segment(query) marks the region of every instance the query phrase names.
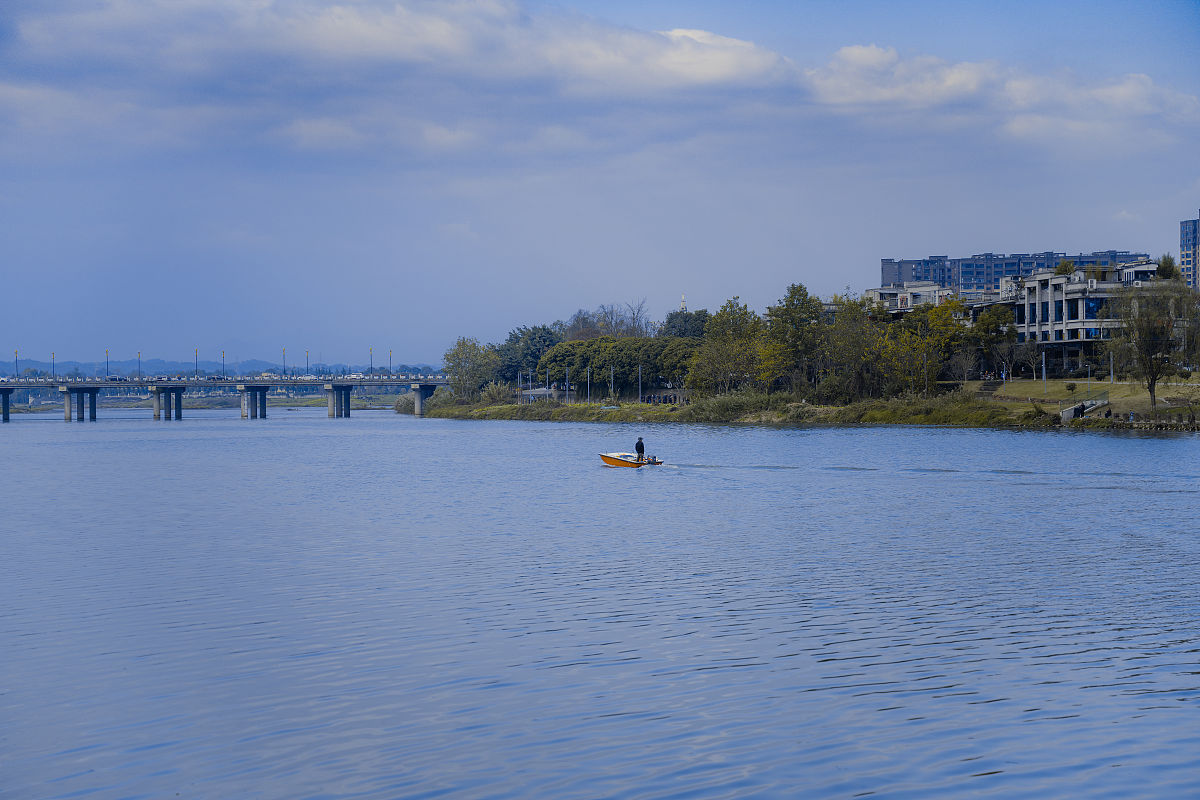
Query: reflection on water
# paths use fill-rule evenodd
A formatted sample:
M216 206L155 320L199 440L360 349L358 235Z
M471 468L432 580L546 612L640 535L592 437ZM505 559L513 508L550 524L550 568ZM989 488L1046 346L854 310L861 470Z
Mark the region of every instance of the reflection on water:
M1194 523L1200 438L888 428L794 429L449 422L364 413L343 421L303 409L250 423L229 412L196 412L182 422L154 423L128 411L88 425L25 416L0 429L6 465L0 582L0 715L5 733L0 796L17 798L94 797L821 797L888 796L1184 797L1200 795L1199 537ZM594 453L625 448L639 434L669 463L656 469L604 469Z

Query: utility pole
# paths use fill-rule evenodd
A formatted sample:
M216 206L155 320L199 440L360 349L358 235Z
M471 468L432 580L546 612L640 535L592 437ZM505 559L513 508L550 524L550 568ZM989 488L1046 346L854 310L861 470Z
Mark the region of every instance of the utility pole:
M222 378L225 379L225 352L223 349L221 352L221 370Z
M287 372L286 363L286 347L282 347L282 371L285 376Z
M565 396L567 405L570 403L570 378L569 365L566 368L566 383L565 388L566 392Z
M614 365L610 365L610 397L615 397L614 369Z
M106 378L110 377L109 376L109 351L106 347Z
M194 377L198 379L198 346L195 350L195 366Z
M138 369L138 376L139 382L142 378L141 357L141 351L137 351Z
M55 365L55 354L52 350L51 358L52 366L52 378L56 376Z
M370 364L368 373L369 375L373 373L373 345L369 349L369 364Z
M306 349L306 366L305 375L310 374L309 359L309 351L310 350Z
M590 380L590 364L587 368L587 401L590 406L591 403Z
M1047 394L1046 363L1046 351L1043 349L1041 353L1041 366L1044 389L1044 396L1048 395Z
M639 404L643 402L642 383L642 365L639 363L638 372Z
M393 370L392 365L392 351L393 350L389 349L388 370L390 376Z

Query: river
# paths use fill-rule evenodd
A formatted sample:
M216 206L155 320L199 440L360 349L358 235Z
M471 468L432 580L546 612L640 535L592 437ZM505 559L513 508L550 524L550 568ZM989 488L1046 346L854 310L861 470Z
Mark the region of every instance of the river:
M233 410L186 411L186 420L153 422L146 411L102 409L99 423L64 423L58 414L24 415L1 427L0 642L0 796L7 798L310 798L1179 797L1200 795L1200 436L898 427L799 428L440 421L369 411L334 421L322 409L272 410L268 420L242 421ZM635 470L602 468L597 452L630 449L639 434L666 466Z

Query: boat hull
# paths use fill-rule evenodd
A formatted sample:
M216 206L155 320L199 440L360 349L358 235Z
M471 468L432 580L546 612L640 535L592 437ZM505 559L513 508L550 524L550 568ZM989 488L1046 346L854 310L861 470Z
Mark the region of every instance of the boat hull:
M600 456L602 461L605 465L615 467L638 468L645 466L658 465L663 463L652 456L639 461L636 453L601 453Z

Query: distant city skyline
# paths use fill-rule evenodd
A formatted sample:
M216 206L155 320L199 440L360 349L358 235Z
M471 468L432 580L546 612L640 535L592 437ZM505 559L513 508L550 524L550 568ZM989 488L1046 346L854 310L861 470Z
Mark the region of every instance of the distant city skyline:
M422 0L164 3L9 0L0 11L0 350L94 362L106 347L126 358L139 350L185 361L195 347L267 360L317 339L326 361L364 363L368 346L386 343L399 362L436 364L458 335L499 342L513 327L564 320L579 308L641 301L660 320L687 294L689 307L715 309L734 294L760 312L798 281L820 296L875 286L881 259L908 254L1109 250L1180 254L1180 224L1200 207L1200 21L1194 2L896 3L541 0L443 3Z

